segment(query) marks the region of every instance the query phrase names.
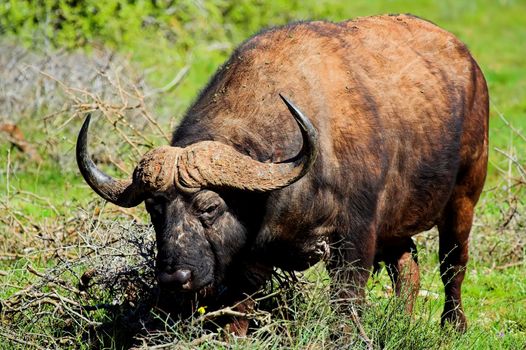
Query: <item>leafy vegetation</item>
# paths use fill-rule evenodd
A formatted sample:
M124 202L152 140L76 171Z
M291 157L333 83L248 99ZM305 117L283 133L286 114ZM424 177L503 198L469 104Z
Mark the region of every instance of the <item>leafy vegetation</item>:
M306 1L214 0L210 1L126 0L43 0L36 5L32 0L5 0L0 3L0 123L15 123L24 132L24 140L35 146L42 160L37 162L15 148L16 141L0 131L0 299L2 307L0 348L77 347L118 347L126 344L119 336L119 322L139 305L127 289L109 290L103 282L89 295L74 292L83 273L97 266L106 282L124 269L141 282L148 275L147 264L136 270L138 255L134 254L134 237L147 237L148 229L132 222L147 223L142 209L123 210L101 202L82 181L75 168L73 146L84 112L94 111L97 117L92 143L95 155L108 171L119 174L129 172L134 161L148 148L166 142L172 129L194 97L237 44L264 28L304 19L342 20L366 15L409 12L428 19L449 30L465 41L485 73L491 94L490 167L486 189L480 201L471 240L471 258L464 288L464 302L471 328L463 335L438 327L443 298L438 266L436 233L432 231L417 237L425 296L420 297L413 319L406 316L399 301L393 297L385 272L369 281L368 302L362 317L364 330L376 348L455 349L491 348L518 349L526 347L525 182L526 64L526 2L517 0L437 1L376 1L356 0L351 3L333 0ZM354 345L359 348L367 346L351 319L342 320L331 305L324 266L318 265L301 276L302 284L282 293L292 296L281 300L266 322L247 339L234 339L223 333L205 338L199 324L166 323L163 334L140 334L143 344L156 345L173 342L175 347L228 348L317 348ZM64 305L76 312L75 303L86 305L118 303L121 314L102 309L82 312L84 318L74 317ZM37 293L47 293L50 303L35 303ZM27 307L15 316L7 312L18 305ZM349 333L333 344L335 330ZM110 322L115 328L96 328L98 324ZM13 304L19 292L23 304ZM147 312L143 317L163 318ZM70 303L56 300L66 296Z

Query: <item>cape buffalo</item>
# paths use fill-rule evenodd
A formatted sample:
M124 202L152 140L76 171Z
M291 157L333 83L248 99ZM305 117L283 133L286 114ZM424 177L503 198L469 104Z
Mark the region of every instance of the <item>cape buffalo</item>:
M225 289L238 294L255 292L270 277L273 267L300 271L325 258L334 283L347 286L345 297L361 297L372 268L380 260L386 264L398 294L406 287L413 298L418 288L419 275L413 235L438 225L440 268L446 296L442 322L449 321L461 330L467 326L461 303L461 287L468 258L468 240L474 210L485 181L488 151L488 94L484 76L464 44L451 34L429 22L410 15L393 15L362 18L339 23L320 21L297 23L264 31L240 45L202 91L174 133L171 145L153 149L141 159L130 180L116 180L97 169L87 154L88 117L77 139L77 162L86 182L103 198L119 206L132 207L144 201L155 229L158 251L156 271L162 289L222 294Z

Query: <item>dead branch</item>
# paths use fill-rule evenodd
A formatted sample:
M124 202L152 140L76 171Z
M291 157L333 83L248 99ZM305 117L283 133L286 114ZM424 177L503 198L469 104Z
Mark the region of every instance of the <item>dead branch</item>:
M351 317L353 321L353 322L357 328L362 339L366 345L368 350L370 350L374 349L373 343L371 339L368 336L362 324L359 316L354 306L352 304L351 307Z

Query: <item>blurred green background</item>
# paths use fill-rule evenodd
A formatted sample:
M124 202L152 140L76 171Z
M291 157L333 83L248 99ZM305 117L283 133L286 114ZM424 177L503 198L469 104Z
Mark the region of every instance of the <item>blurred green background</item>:
M0 33L30 47L45 50L50 48L91 50L103 46L127 57L145 77L152 87L164 87L184 67L189 67L188 76L154 110L162 117L169 114L171 118L178 118L217 68L228 56L237 44L264 28L299 20L320 19L339 21L360 16L387 13L411 13L430 20L452 32L467 44L484 71L490 88L492 109L491 142L494 147L524 148L524 140L506 127L499 117L500 113L517 128L522 129L526 113L526 1L512 0L484 0L462 1L445 0L409 1L338 1L330 0L308 1L261 1L255 0L223 1L111 0L107 1L47 0L42 1L6 0L0 6ZM496 166L505 168L506 158L492 152L490 171L492 182L496 177Z

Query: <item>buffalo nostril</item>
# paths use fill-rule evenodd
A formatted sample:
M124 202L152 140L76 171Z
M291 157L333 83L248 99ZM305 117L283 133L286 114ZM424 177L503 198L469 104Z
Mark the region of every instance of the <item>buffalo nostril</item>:
M180 269L176 271L175 271L173 275L175 281L176 281L182 285L183 285L189 281L191 276L191 271L186 269Z
M178 287L187 290L191 289L191 278L192 274L190 270L186 269L179 269L175 271L171 270L169 272L168 270L160 272L157 277L159 282L163 285L167 286Z

